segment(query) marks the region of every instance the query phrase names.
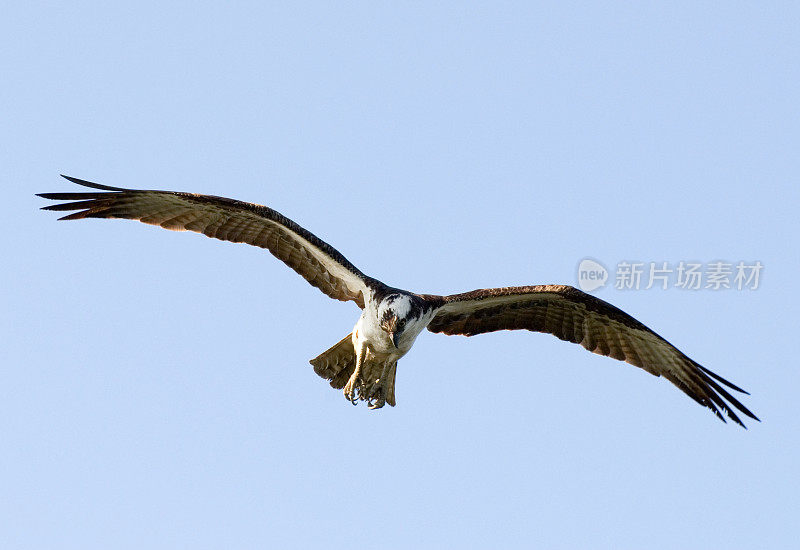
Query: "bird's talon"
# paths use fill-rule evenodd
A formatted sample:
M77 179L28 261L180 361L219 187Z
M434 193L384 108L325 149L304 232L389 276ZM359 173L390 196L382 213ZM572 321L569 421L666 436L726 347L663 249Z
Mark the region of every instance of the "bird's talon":
M371 402L368 406L369 410L374 410L382 408L385 404L385 400L384 399L380 399L373 402Z
M354 382L353 380L350 380L345 387L343 392L346 399L351 402L354 406L357 405L358 401L357 393Z
M368 407L371 410L382 408L385 404L385 399L384 394L383 387L378 380L371 386L369 392L367 401Z

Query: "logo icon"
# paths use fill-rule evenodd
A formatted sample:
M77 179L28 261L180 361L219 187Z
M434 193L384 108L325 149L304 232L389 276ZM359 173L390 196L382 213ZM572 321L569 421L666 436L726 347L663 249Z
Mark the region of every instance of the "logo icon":
M608 279L608 271L605 266L592 259L586 258L579 263L577 271L577 280L579 288L585 292L589 292L604 287Z

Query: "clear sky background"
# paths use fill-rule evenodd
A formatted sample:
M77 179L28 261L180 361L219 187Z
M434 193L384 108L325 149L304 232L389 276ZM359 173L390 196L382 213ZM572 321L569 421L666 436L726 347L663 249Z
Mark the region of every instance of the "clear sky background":
M800 10L795 2L545 3L218 3L13 2L4 6L0 30L0 179L4 192L0 319L0 545L4 548L486 548L796 548L798 509L798 229ZM758 291L600 290L596 295L628 311L702 364L752 392L743 402L764 420L745 429L724 424L664 380L543 334L501 332L468 339L423 333L397 370L397 408L352 407L313 372L307 361L349 333L359 314L354 304L331 301L263 250L121 221L58 222L34 193L75 190L59 173L118 186L210 193L270 205L328 241L366 273L411 291L449 294L486 286L576 282L576 265L587 256L613 267L620 261L761 261L764 267Z

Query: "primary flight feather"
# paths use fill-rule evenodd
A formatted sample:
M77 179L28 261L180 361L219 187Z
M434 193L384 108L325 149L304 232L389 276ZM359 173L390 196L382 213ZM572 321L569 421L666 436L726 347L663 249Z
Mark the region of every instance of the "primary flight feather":
M46 210L76 211L59 219L108 218L132 219L178 231L193 231L222 240L245 243L266 249L331 298L355 302L363 311L351 334L311 361L316 373L329 380L332 387L342 389L350 402L366 401L371 409L395 404L395 378L397 361L410 350L416 338L425 328L434 333L472 335L501 330L520 329L548 333L602 355L627 362L666 379L724 421L726 416L744 427L736 411L758 421L757 417L727 390L748 393L695 362L657 334L626 313L600 299L563 284L483 289L447 296L417 294L391 287L362 273L337 250L280 213L265 206L220 197L168 191L138 190L113 187L64 176L73 183L97 190L92 192L43 193L38 196L63 202L42 208Z

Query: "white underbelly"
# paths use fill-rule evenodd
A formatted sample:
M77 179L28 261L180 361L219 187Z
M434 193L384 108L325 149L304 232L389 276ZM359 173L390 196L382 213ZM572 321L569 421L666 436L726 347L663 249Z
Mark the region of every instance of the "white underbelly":
M390 359L395 361L407 353L410 349L413 343L413 338L410 339L401 337L398 342L398 347L395 347L390 338L389 334L385 331L377 324L362 316L359 319L354 328L354 346L364 345L378 358L383 360Z

